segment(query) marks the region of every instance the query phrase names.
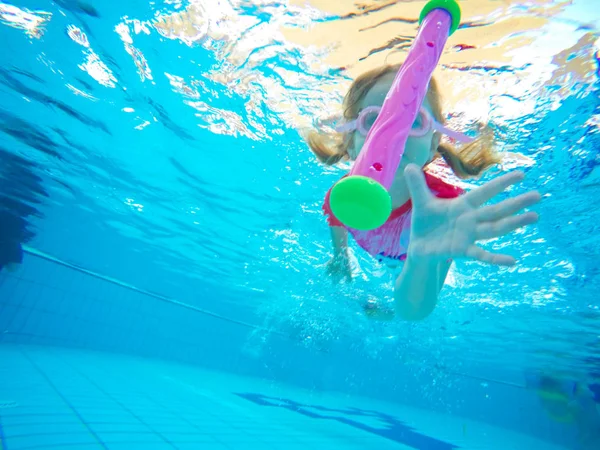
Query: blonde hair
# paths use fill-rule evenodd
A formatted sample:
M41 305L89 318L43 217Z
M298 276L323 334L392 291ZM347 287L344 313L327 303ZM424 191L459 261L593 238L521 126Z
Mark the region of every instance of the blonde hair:
M449 144L439 144L434 159L441 156L458 178L476 177L492 166L500 162L500 158L493 149L493 137L490 131L486 130L474 141L459 149ZM312 130L306 137L307 143L320 161L328 165L332 165L349 158L348 151L353 139L353 133L324 133ZM389 74L395 74L399 69L401 65L387 65L368 71L357 78L351 86L343 101L343 118L349 121L357 118L359 111L359 103L369 91L380 79ZM436 79L432 78L426 96L437 122L444 125L445 121L441 106L441 97Z

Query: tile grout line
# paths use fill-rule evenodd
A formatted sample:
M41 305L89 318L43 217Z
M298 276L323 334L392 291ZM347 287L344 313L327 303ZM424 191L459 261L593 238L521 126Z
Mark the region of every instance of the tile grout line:
M273 443L269 441L265 441L258 438L258 436L252 433L248 433L246 429L231 422L223 418L223 416L214 414L207 410L205 410L208 415L234 430L238 431L246 435L251 439L264 445L273 447ZM169 411L173 415L190 424L197 430L202 431L202 429L197 426L183 415L178 414L168 407L166 407L154 398L147 394L144 395L153 402ZM187 397L182 396L183 392L173 393L172 396L173 397L180 401L188 401ZM228 447L230 447L229 443L220 440L211 434L217 441Z
M197 430L202 432L202 429L196 426L193 422L181 415L175 412L170 408L165 406L161 403L146 393L144 396L154 403L172 414L179 419L187 423ZM230 427L231 429L240 431L252 438L253 436L245 432L245 430L241 428L236 427L231 423L214 414L209 414L213 417L217 418L221 422ZM228 443L220 440L215 436L211 434L208 435L212 437L218 442L229 447ZM269 445L269 443L265 441L259 440L260 443ZM177 394L175 398L181 399Z
M120 401L110 394L94 381L86 374L82 372L79 368L61 358L62 362L66 365L70 366L72 370L73 370L88 381L90 384L94 386L108 398L112 400L124 410L136 419L142 424L149 428L152 432L167 444L175 448L174 444L159 432L152 427Z
M36 362L32 359L28 353L24 350L22 346L19 346L19 349L23 355L32 365L38 372L47 382L50 386L72 411L82 424L90 433L104 449L108 450L108 448L95 432L91 429L80 414L68 400L54 384L52 381Z
M228 443L220 440L214 435L205 433L203 429L198 427L196 424L182 415L176 412L171 408L165 405L146 393L142 393L142 396L171 414L176 418L190 425L193 429L198 431L202 434L211 436L218 442L229 447ZM246 433L244 429L236 426L219 416L206 411L210 416L215 418L232 429L248 435L247 437L256 439L256 436ZM100 387L78 368L74 367L77 372L93 384L99 389L104 392ZM133 415L142 423L150 428L155 433L160 436L160 433L129 411ZM179 400L183 400L182 396L174 393L173 397ZM261 444L269 445L270 443L266 441L259 440ZM176 444L168 441L172 445L176 448Z

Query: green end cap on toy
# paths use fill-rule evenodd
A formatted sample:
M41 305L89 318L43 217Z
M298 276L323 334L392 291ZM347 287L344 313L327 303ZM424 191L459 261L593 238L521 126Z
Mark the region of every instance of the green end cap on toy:
M461 10L459 5L456 0L430 0L424 7L421 12L419 20L420 25L424 19L432 10L437 9L444 9L451 15L452 21L449 33L451 36L459 27L461 19Z
M377 228L384 224L390 215L392 210L390 195L382 185L370 178L362 176L350 176L339 181L332 189L330 196L330 206L335 217L349 228L365 231Z

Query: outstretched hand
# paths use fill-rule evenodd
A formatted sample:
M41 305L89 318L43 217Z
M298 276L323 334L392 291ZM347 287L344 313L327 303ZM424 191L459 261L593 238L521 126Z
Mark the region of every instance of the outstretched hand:
M455 199L439 199L432 194L427 185L422 171L418 166L411 164L405 170L405 177L410 193L413 206L411 236L408 252L409 257L418 258L424 257L445 259L450 258L468 258L495 265L509 266L515 264L515 259L509 255L489 252L478 246L477 242L491 239L503 236L519 228L537 222L539 216L533 212L518 214L524 209L540 201L540 194L534 191L528 192L493 205L484 205L511 186L523 180L524 176L523 172L517 171L503 175Z

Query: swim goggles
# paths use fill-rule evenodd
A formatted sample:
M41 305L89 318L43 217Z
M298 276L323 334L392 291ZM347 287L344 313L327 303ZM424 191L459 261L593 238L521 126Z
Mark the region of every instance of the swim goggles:
M435 120L427 110L422 107L409 133L409 136L416 137L421 137L425 135L432 129L453 139L465 143L471 143L474 139L463 133L452 130L444 126ZM361 110L357 118L351 121L336 126L336 131L341 133L345 132L358 131L361 135L366 137L368 133L381 111L381 107L377 106L370 106Z

